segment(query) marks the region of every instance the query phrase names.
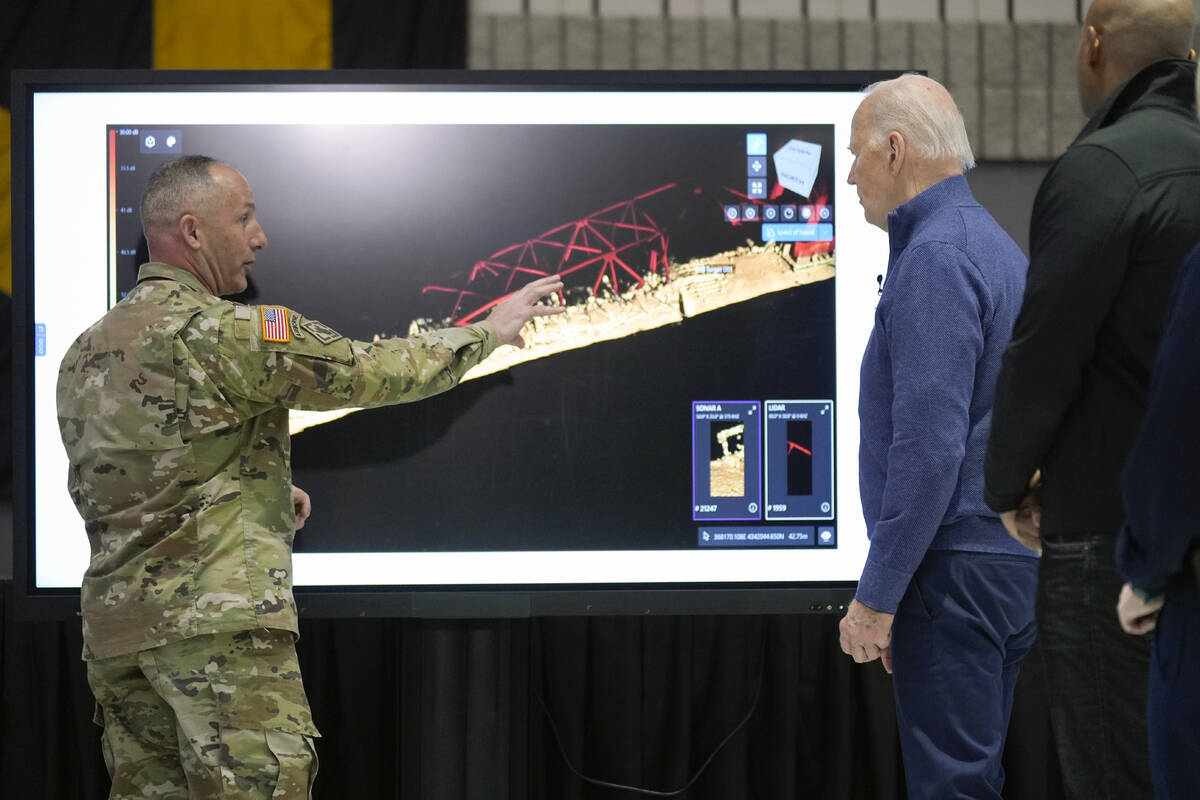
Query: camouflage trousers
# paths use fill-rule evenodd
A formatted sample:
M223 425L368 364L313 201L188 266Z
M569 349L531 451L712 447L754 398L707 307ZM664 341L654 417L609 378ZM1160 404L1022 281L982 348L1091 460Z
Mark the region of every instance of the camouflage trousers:
M103 726L102 749L112 783L110 799L155 798L202 800L218 798L303 800L309 798L318 767L313 738L318 736L304 690L291 632L256 630L198 636L137 653L87 662L88 679L97 702L96 722Z

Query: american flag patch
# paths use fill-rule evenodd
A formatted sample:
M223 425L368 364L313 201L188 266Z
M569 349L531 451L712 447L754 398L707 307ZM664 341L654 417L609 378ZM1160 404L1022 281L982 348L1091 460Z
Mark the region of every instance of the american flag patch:
M290 333L286 308L271 306L262 306L260 309L262 321L263 340L273 342L290 342Z

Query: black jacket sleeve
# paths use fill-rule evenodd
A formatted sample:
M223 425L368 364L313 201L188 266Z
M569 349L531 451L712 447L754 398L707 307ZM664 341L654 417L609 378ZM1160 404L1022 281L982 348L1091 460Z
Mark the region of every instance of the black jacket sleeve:
M1045 178L1036 198L1031 223L1031 258L1022 308L1015 323L1012 338L1002 360L985 463L985 500L996 512L1015 509L1028 490L1028 483L1051 449L1067 408L1079 396L1084 372L1095 351L1097 335L1123 282L1131 244L1131 225L1124 222L1131 213L1137 187L1136 177L1119 157L1103 147L1076 144L1059 159Z

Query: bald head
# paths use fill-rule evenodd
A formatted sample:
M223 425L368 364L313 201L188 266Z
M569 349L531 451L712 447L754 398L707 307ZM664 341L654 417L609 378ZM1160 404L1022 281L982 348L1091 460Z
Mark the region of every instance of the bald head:
M1194 28L1194 12L1191 0L1094 0L1086 16L1085 23L1110 36L1111 57L1125 67L1131 75L1155 61L1171 58L1186 58L1191 50Z
M1094 0L1085 16L1079 55L1079 75L1081 102L1088 117L1096 111L1111 92L1145 67L1160 60L1194 57L1192 52L1195 21L1192 0Z
M908 74L895 79L877 83L867 87L868 96L860 107L869 121L869 142L880 147L892 131L900 133L917 158L931 162L945 162L954 172L962 172L975 165L962 116L948 91L936 81L922 75Z

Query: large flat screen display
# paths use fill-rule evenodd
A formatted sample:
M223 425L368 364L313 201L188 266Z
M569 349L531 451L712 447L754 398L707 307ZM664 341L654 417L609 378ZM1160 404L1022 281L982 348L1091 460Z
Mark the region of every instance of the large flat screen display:
M887 256L885 235L865 223L854 188L846 185L851 117L873 75L538 74L464 73L401 75L168 73L26 74L18 84L14 154L18 362L27 382L18 403L18 565L28 596L65 594L78 587L90 555L83 527L66 491L67 460L59 439L54 400L57 368L71 340L129 292L147 255L137 208L149 174L180 155L205 154L236 166L249 179L268 241L238 302L288 306L348 337L371 340L478 321L508 292L539 275L560 274L566 287L549 301L567 310L529 325L524 348L502 347L449 393L412 404L332 413L291 412L294 482L312 494L314 513L296 539L294 573L301 607L352 594L375 614L452 607L472 615L502 609L584 614L588 598L637 596L633 609L688 611L688 598L709 597L705 610L734 610L765 591L794 611L823 607L839 588L844 596L859 574L868 548L857 490L857 374Z

